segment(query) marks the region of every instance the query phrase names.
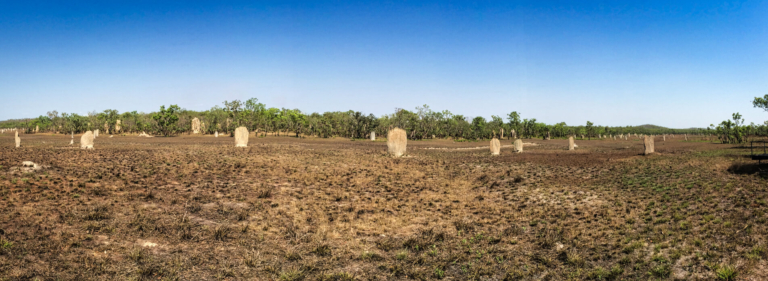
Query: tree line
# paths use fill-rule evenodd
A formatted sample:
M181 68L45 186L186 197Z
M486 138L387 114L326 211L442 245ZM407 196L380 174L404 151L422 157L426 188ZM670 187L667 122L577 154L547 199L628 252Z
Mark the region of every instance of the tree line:
M747 125L739 112L732 114L732 118L729 120L725 120L716 126L712 124L706 129L714 131L718 138L723 143L737 144L747 142L749 136L764 136L768 135L768 121L758 125L753 122ZM755 108L760 108L768 112L768 94L763 97L755 97L752 103Z
M597 125L588 121L583 125L568 125L564 122L549 124L538 122L536 118L524 118L517 110L502 116L493 115L489 120L481 116L471 117L453 113L447 110L439 111L432 110L427 104L411 110L396 108L393 113L377 116L352 110L317 113L305 113L298 109L268 107L254 98L243 101L224 101L221 106L216 106L204 111L187 110L176 105L162 106L157 112L146 113L133 111L121 113L111 108L100 112L90 112L85 116L52 111L36 118L0 121L0 128L17 128L27 132L79 133L97 129L114 133L137 133L144 132L156 135L171 136L192 133L192 120L196 118L201 122L201 133L210 134L216 132L230 134L238 127L243 126L262 135L332 137L367 138L372 131L381 136L395 126L408 131L408 138L414 140L433 138L451 138L455 140L474 140L501 137L503 130L505 138L513 137L512 132L519 138L566 138L570 136L596 138L602 135L643 134L714 134L723 126L705 128L673 129L649 125L612 127ZM768 124L750 127L746 132L766 135ZM734 126L740 128L744 125L738 123Z

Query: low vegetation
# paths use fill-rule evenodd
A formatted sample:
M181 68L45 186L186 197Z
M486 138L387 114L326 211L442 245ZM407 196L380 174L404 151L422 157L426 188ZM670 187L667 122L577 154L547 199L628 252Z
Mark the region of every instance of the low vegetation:
M404 280L766 280L766 265L768 178L744 156L745 149L729 145L671 139L656 144L657 155L641 156L641 141L580 141L577 151L568 152L566 140L532 141L523 154L513 154L504 140L501 155L491 158L487 149L471 150L476 144L439 140L408 143L408 158L388 158L385 143L339 139L256 138L247 148L234 149L229 138L197 137L155 138L121 137L97 139L98 149L91 151L67 148L67 136L27 135L24 148L11 148L12 136L0 135L0 271L0 280ZM26 159L49 167L37 173L19 174L10 171Z

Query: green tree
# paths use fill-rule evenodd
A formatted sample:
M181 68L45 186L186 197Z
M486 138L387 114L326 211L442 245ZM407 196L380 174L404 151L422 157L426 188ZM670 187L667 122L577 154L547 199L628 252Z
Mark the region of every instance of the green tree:
M244 113L242 111L243 102L239 100L233 100L231 103L225 100L223 103L225 107L224 109L228 114L228 115L233 121L229 124L228 131L234 131L234 129L240 126L243 118L246 116L240 114Z
M741 143L745 141L745 137L744 139L746 129L743 125L744 121L741 116L738 112L733 114L732 115L732 120L726 120L720 123L715 129L719 139L724 143L734 144L737 143Z
M258 127L262 125L263 119L263 114L266 109L266 107L263 103L259 103L257 98L252 98L245 101L245 106L244 113L247 124L244 124L251 130L255 131Z
M180 111L180 107L177 105L170 105L167 110L165 106L161 106L160 111L154 114L153 114L152 118L157 122L158 130L163 136L169 136L176 133L176 124L179 119L177 112Z
M475 133L473 137L476 138L485 138L486 123L487 123L486 119L481 116L477 116L479 117L475 117L472 121L472 128L474 132Z
M516 134L521 134L520 127L521 123L520 114L516 111L514 111L508 114L508 116L509 126L511 130L515 130Z
M756 108L761 108L765 110L766 111L768 111L768 95L763 96L765 97L755 97L755 99L753 101L753 106Z
M97 117L99 122L98 126L95 127L100 128L101 128L102 124L106 124L106 128L104 129L108 129L109 132L114 131L115 126L118 119L120 115L119 114L117 110L112 109L108 109L103 112L98 114Z
M593 135L594 133L594 127L592 122L588 121L587 120L586 126L586 130L588 138L591 140L592 133Z
M532 118L530 119L523 119L521 126L520 139L524 136L528 138L536 137L540 130L539 126L537 125L536 118Z
M491 122L490 120L487 124L487 130L495 135L491 137L495 137L500 135L503 128L504 123L502 118L498 116L494 115L491 116Z

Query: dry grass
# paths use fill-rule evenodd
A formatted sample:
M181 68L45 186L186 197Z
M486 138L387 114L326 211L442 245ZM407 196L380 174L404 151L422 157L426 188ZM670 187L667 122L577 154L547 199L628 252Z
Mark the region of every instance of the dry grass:
M410 157L394 159L386 155L386 143L337 139L252 138L248 148L234 149L231 138L187 137L149 139L133 137L97 138L94 152L68 148L68 136L29 135L22 149L14 149L11 136L0 137L0 280L100 280L111 279L148 280L254 279L261 280L533 280L762 279L766 278L766 177L742 156L744 150L702 142L684 142L674 139L657 143L655 156L642 157L642 141L579 141L579 150L567 153L567 140L538 141L519 155L504 147L500 156L491 158L486 150L433 150L426 147L476 147L474 143L453 143L445 140L408 142ZM51 167L38 173L20 174L7 172L27 159Z

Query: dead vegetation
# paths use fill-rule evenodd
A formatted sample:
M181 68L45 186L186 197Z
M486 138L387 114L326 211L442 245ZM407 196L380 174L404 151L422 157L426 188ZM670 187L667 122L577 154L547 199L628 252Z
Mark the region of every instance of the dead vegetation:
M491 158L486 150L444 151L415 148L440 146L456 148L477 146L439 141L409 142L409 158L390 158L383 142L278 138L255 138L247 148L234 149L231 138L100 138L97 150L66 149L67 137L32 135L22 149L11 149L12 139L2 135L0 191L0 280L200 280L204 279L311 280L617 280L656 279L703 280L766 279L766 177L756 168L731 168L751 165L740 150L724 145L670 140L656 144L656 155L642 157L642 141L581 141L578 151L567 153L567 140L554 140L527 147L523 154L515 154L505 146L499 156ZM25 159L48 166L44 171L23 174L10 172Z

